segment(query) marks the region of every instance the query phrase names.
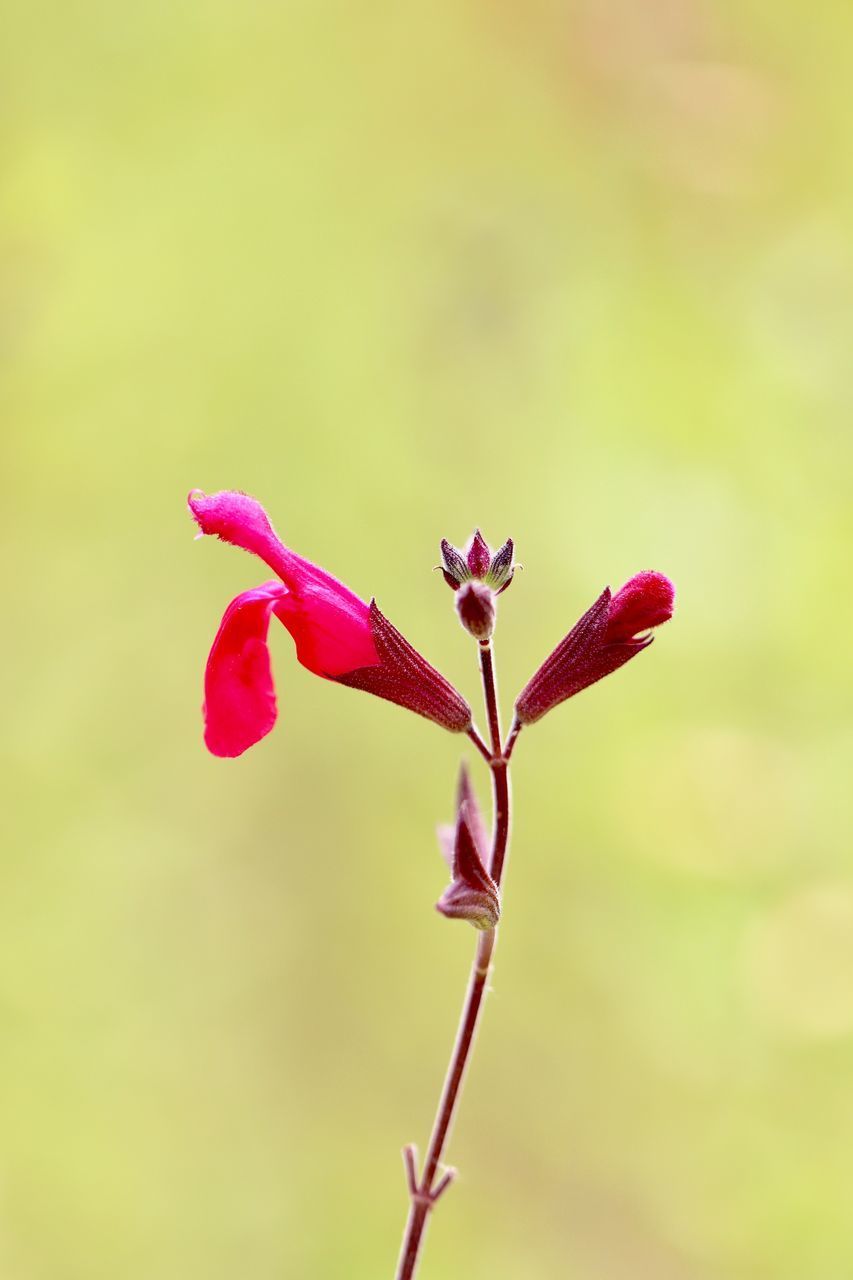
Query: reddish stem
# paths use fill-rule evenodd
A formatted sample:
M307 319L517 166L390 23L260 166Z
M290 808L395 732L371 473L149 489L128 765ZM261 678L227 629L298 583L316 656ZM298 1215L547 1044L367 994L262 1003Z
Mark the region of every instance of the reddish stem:
M429 1215L438 1198L446 1189L452 1179L450 1170L434 1183L452 1121L475 1036L496 940L496 929L479 935L456 1039L445 1079L421 1178L418 1182L413 1148L407 1147L404 1152L411 1203L397 1272L396 1280L411 1280L415 1275ZM492 876L499 885L505 858L509 833L510 799L507 762L502 751L497 693L491 647L488 642L480 645L480 661L491 740L491 754L477 735L469 734L489 761L493 777L494 811L493 841L490 866Z
M513 721L510 731L505 744L503 754L505 758L508 762L511 756L518 736L522 728L522 724L516 717Z
M492 753L475 726L472 725L467 731L467 735L486 761L491 766Z
M492 772L494 807L494 834L491 861L489 871L495 883L500 886L509 835L510 807L509 770L508 755L501 745L500 719L497 698L497 685L490 641L480 642L480 661L488 718L492 750L490 765ZM515 721L509 738L513 743L518 731Z
M500 722L497 701L497 690L492 653L491 641L480 642L480 665L485 697L493 758L502 755Z

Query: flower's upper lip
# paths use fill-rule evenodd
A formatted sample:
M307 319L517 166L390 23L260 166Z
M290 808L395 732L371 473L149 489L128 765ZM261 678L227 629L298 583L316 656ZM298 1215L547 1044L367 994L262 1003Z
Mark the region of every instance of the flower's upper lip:
M331 573L294 552L281 541L262 505L255 499L241 491L220 491L209 495L200 489L193 489L188 496L188 506L201 531L258 556L281 578L293 595L298 597L307 590L321 591L328 597L334 597L342 606L362 615L366 621L367 604Z

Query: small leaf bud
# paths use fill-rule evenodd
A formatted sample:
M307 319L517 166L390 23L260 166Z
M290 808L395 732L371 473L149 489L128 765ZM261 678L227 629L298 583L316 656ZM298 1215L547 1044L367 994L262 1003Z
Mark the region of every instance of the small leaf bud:
M438 911L449 918L466 920L480 930L494 929L500 919L500 898L499 889L485 868L485 833L482 820L467 772L463 769L460 779L457 801L458 807L451 862L452 881L436 905ZM445 854L451 851L446 848L447 832L441 838Z
M495 619L495 608L493 594L490 588L481 582L470 581L459 589L455 602L458 615L462 626L476 639L481 642L489 639L493 631Z
M496 927L500 916L500 908L497 891L477 888L462 880L454 880L447 888L436 905L436 909L447 918L464 920L483 932Z

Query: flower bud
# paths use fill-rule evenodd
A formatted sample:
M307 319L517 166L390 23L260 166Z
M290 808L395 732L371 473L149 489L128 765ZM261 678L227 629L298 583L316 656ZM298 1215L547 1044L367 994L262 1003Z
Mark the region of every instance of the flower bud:
M459 783L457 818L453 841L451 865L452 881L436 905L438 911L449 918L464 919L480 930L494 929L500 917L500 897L498 888L485 868L486 846L485 829L467 772L463 766ZM449 834L445 828L440 828L439 837L445 853Z
M463 627L478 641L487 641L493 632L495 617L495 608L493 594L490 588L479 582L470 581L458 590L455 602L458 615Z
M647 571L634 576L613 597L608 587L545 661L516 700L515 708L517 721L522 725L533 723L555 706L616 670L652 643L652 635L639 634L672 618L674 602L674 586L663 574Z
M662 574L651 571L645 571L635 575L613 596L609 611L606 638L609 643L631 639L640 632L645 632L667 621L672 617L674 605L674 588L672 582Z
M436 905L436 909L448 919L463 919L481 931L487 931L496 927L500 916L500 906L496 890L481 890L462 880L454 880L448 887Z

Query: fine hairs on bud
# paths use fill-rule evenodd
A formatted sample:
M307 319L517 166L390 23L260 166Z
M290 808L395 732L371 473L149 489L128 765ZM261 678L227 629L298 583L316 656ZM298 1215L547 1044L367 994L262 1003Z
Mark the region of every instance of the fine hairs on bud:
M514 706L519 724L532 724L554 707L618 669L649 646L654 638L647 632L672 618L675 591L672 582L661 573L647 571L634 576L613 596L607 587L539 668L519 695Z
M470 635L480 642L488 640L493 632L496 612L493 593L484 583L472 580L464 584L458 591L455 597L455 605L461 624Z

